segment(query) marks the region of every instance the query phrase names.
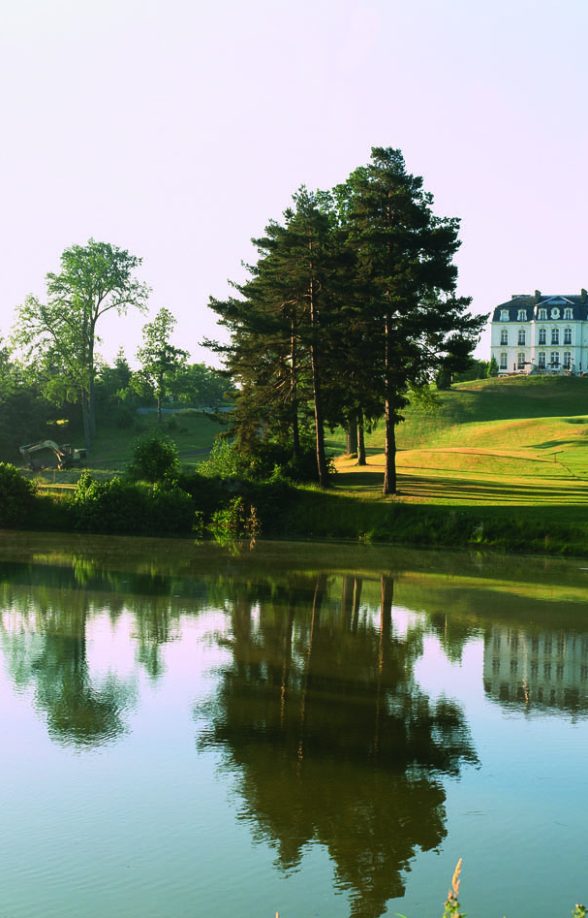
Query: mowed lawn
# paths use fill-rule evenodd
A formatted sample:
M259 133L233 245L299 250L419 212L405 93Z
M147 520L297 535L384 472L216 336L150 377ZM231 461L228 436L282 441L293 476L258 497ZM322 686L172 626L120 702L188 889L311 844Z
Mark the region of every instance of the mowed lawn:
M576 506L588 504L588 378L513 377L470 382L439 393L436 407L410 406L407 411L407 420L398 429L399 502L424 503L458 505L527 505ZM335 490L363 498L377 499L381 488L383 472L383 430L380 426L367 436L368 467L357 467L356 460L340 456L334 460L338 471ZM333 436L329 442L331 449L342 451L342 437Z

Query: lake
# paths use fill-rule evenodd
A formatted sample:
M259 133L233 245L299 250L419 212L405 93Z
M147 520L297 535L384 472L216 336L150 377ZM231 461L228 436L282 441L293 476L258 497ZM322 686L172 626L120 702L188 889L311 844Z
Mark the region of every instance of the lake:
M346 918L440 916L456 860L464 857L461 903L471 918L568 917L576 901L588 901L588 562L334 545L271 543L225 548L182 541L3 532L0 537L0 917L11 918L212 916L219 918Z

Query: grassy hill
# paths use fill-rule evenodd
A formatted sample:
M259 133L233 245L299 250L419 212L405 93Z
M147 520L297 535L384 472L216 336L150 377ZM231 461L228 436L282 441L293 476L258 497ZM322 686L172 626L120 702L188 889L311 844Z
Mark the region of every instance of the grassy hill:
M533 505L572 506L588 503L588 379L567 377L512 377L476 381L457 385L450 391L438 393L435 406L409 406L406 421L398 429L400 485L401 501L441 504ZM340 458L335 462L339 472L337 487L365 497L377 495L383 469L383 429L377 426L367 437L369 457L367 470L359 468L354 460ZM330 442L332 449L342 448L341 438L334 437Z
M399 494L387 499L381 495L383 468L383 429L377 426L367 437L368 467L358 467L356 460L342 455L345 445L341 430L328 439L338 473L333 487L324 493L311 486L297 488L296 498L275 509L270 534L289 537L346 539L443 546L493 546L511 550L588 554L588 378L515 377L468 382L437 394L434 404L415 403L408 407L406 421L398 429ZM135 439L156 427L151 420L143 421L143 430L101 429L88 465L106 475L127 465ZM202 415L178 416L168 433L177 441L183 462L194 463L207 452L220 426ZM77 472L56 473L61 482L77 478Z

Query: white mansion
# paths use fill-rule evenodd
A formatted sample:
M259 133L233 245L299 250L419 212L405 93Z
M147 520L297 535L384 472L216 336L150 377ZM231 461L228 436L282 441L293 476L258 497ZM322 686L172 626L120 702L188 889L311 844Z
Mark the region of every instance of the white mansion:
M492 315L491 332L491 355L496 359L500 374L513 373L579 373L588 372L588 293L583 288L580 295L563 295L545 296L536 290L534 295L513 295L511 300L496 307Z

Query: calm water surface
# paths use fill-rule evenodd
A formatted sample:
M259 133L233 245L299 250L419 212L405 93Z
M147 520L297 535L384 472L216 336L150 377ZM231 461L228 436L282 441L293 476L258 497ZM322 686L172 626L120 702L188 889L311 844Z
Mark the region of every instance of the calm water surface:
M464 856L463 903L471 918L559 918L588 895L588 563L502 558L294 544L259 544L252 553L180 542L0 533L0 917L17 918L212 916L219 918L281 918L375 918L400 912L414 918L438 917L456 859Z

